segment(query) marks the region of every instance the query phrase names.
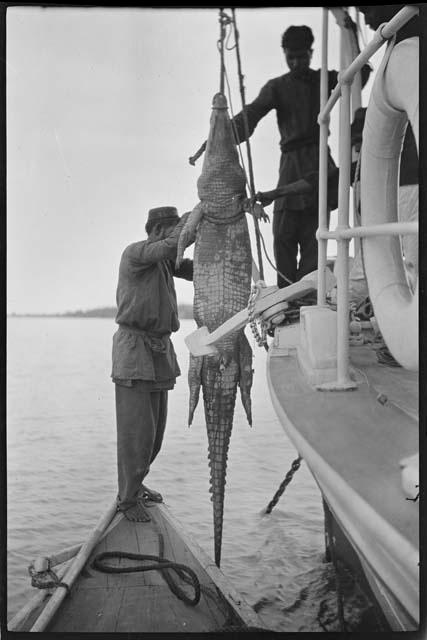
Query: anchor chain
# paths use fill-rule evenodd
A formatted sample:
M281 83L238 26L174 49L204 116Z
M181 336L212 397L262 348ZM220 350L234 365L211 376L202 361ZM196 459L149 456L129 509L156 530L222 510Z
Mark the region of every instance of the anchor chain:
M292 463L291 468L286 475L272 499L269 503L266 509L266 514L270 514L275 505L276 506L280 498L288 485L292 480L296 471L300 468L302 457L298 456Z
M256 341L259 347L263 346L268 349L267 338L266 340L267 330L267 325L262 319L258 321L261 332L259 330L257 325L257 319L255 316L255 301L260 295L262 284L259 282L252 286L247 308L248 311L249 325Z

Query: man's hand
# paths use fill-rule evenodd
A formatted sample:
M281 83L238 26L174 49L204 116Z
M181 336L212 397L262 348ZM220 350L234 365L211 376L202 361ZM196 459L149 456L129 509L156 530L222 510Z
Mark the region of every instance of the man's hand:
M257 219L261 219L264 221L269 222L269 216L265 212L262 205L255 201L259 198L257 193L256 196L243 199L242 204L243 210L252 215Z
M263 206L268 206L274 201L274 197L272 197L272 193L270 192L263 192L259 191L256 195L256 200Z

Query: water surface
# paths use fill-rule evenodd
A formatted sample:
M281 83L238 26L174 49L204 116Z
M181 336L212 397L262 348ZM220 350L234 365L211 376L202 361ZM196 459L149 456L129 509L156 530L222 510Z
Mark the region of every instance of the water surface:
M110 378L112 336L116 327L112 319L82 318L9 318L8 323L7 380L8 619L34 594L27 571L28 564L38 555L47 555L83 540L114 498L116 490L116 450L114 386ZM337 631L335 579L332 567L324 561L323 511L318 488L304 462L273 512L266 516L264 510L298 454L278 422L270 401L265 372L266 354L247 333L254 352L253 427L249 428L238 396L230 447L226 492L221 569L263 619L265 626L278 631ZM206 433L201 400L191 427L187 426L188 389L187 384L188 353L183 338L196 327L192 320L184 320L173 340L183 374L169 397L169 415L163 447L150 472L147 484L161 491L168 506L208 554L213 556L212 506L210 500ZM356 630L366 607L356 592L349 594L345 612Z

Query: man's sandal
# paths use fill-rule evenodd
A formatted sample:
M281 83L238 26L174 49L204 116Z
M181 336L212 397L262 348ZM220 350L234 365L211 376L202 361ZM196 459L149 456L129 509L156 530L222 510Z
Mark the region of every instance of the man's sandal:
M149 489L146 485L142 485L139 495L145 501L149 501L157 503L161 503L163 502L163 498L161 494L159 492Z

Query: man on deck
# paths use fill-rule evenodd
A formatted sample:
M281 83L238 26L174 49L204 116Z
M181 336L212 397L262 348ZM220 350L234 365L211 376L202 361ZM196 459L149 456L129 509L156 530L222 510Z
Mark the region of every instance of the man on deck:
M112 378L115 385L117 432L118 490L118 509L131 521L146 522L151 519L144 506L147 501L162 502L162 496L142 483L160 450L166 425L168 392L173 388L180 371L170 335L179 328L176 294L173 277L178 276L192 281L193 265L191 260L182 260L179 272L175 267L178 239L189 213L179 218L176 207L167 206L150 209L145 228L148 238L129 245L123 252L120 264L117 292L117 309L116 321L119 327L113 337L112 364Z
M311 172L318 170L319 152L319 128L317 119L320 108L320 70L311 70L312 46L314 39L311 29L307 26L291 26L282 35L282 47L290 72L268 81L254 101L245 107L250 136L257 124L270 110L275 109L280 136L281 157L280 161L278 187L296 182ZM277 268L285 277L278 276L278 287L284 287L317 268L317 241L315 236L318 224L318 212L310 193L292 193L277 199L274 204L273 223L274 250ZM245 139L244 119L242 111L234 118L239 142ZM328 94L337 83L337 71L330 70L328 78ZM362 85L366 84L371 70L369 64L362 68ZM329 152L328 161L329 170L333 171L335 164ZM300 250L300 262L297 266L298 245ZM353 22L349 19L349 28L354 28Z

